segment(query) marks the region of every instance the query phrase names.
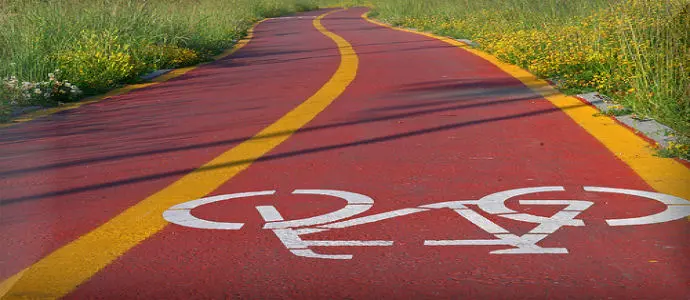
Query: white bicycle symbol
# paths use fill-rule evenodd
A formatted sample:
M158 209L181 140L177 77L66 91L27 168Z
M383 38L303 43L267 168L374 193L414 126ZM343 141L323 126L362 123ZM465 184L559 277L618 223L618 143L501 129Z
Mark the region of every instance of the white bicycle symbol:
M435 246L506 245L512 248L491 251L490 254L568 254L567 248L545 248L536 244L564 226L585 226L584 221L574 218L591 206L594 202L578 200L518 200L520 205L568 205L550 217L539 216L515 211L505 205L506 200L515 197L534 193L566 191L562 186L544 186L509 190L488 195L478 200L464 200L434 203L411 208L405 208L371 215L352 218L369 210L374 205L374 200L366 195L339 190L301 189L294 190L291 194L304 195L320 195L340 198L348 203L341 209L321 215L297 220L285 220L274 206L255 206L266 222L262 229L272 230L289 251L295 255L310 258L333 259L351 259L353 255L345 254L334 255L316 253L309 247L378 246L392 246L395 242L383 240L306 240L301 237L314 233L357 226L407 215L439 209L450 209L488 233L493 235L496 239L460 240L424 240L424 246ZM690 201L674 196L658 193L636 190L585 186L584 191L591 192L623 194L653 199L666 205L666 209L659 213L640 217L620 219L606 219L608 226L624 226L654 224L681 219L690 215ZM178 225L195 228L204 229L240 230L244 223L218 222L201 219L192 215L191 210L210 203L248 197L275 195L275 190L228 194L203 198L173 206L163 213L165 220ZM537 224L535 228L522 235L515 235L467 206L475 206L485 213L513 220Z

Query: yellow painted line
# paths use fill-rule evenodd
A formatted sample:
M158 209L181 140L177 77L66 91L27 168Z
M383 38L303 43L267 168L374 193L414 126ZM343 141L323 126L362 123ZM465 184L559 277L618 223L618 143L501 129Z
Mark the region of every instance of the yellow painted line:
M1 297L7 294L14 285L23 275L26 270L27 269L25 269L21 271L12 276L1 283L0 284L0 297Z
M690 199L690 169L674 159L658 157L648 142L627 128L619 124L610 118L603 116L595 117L597 110L574 97L565 95L545 81L539 79L529 72L514 65L503 62L492 55L472 48L466 44L450 38L403 28L398 28L370 19L365 12L361 17L369 22L378 25L396 30L419 34L451 44L482 58L519 80L525 85L539 94L560 109L579 125L611 151L616 157L624 162L655 190L662 193L673 195L686 199Z
M301 104L248 140L227 151L189 174L126 210L106 223L74 241L51 253L19 274L12 277L13 283L5 296L9 298L58 298L66 295L133 247L165 228L169 223L162 218L162 213L171 206L187 201L204 197L250 166L251 162L259 158L286 140L295 132L308 123L344 92L346 88L355 78L358 66L358 58L353 48L346 40L328 31L321 23L321 19L333 11L317 17L312 23L317 30L329 37L337 44L341 58L339 66L331 78L313 95ZM221 168L216 167L236 162L248 162ZM9 285L6 280L1 286Z
M114 89L104 94L89 97L78 102L68 103L57 107L47 108L24 114L12 120L8 123L0 124L0 128L4 128L50 115L60 112L75 109L85 105L102 101L112 97L128 93L132 91L161 83L180 76L196 68L211 63L207 62L193 66L175 69L156 77L145 83L127 85L119 88ZM256 23L249 29L245 38L241 40L231 48L218 55L213 56L213 60L218 60L226 57L236 52L248 44L253 37L254 28L265 20L261 20Z

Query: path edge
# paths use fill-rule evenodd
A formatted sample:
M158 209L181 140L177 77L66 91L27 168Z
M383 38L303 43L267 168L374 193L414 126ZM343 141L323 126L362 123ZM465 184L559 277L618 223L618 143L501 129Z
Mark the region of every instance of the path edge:
M690 200L690 166L678 158L663 158L657 155L652 142L640 133L607 116L602 116L600 111L582 98L565 95L547 81L540 79L528 71L514 65L501 61L493 55L473 48L467 43L452 38L406 28L397 27L369 18L369 10L360 16L367 22L390 29L421 35L450 44L481 58L497 67L504 72L520 81L527 87L553 104L605 147L617 158L629 167L651 187L659 192L678 196Z
M230 56L244 47L253 39L255 28L263 22L273 18L265 18L256 22L248 29L245 37L241 39L232 47L217 55L211 57L211 61L205 62L192 66L167 70L156 76L148 77L146 82L126 85L109 91L103 94L91 96L76 102L69 103L56 107L43 108L20 115L5 123L0 124L0 129L7 128L48 116L61 112L72 110L87 105L100 102L116 96L126 94L130 92L162 83L181 76L195 69L212 63Z
M68 295L89 279L140 243L153 236L170 224L161 214L171 206L206 196L247 168L254 162L289 138L340 97L356 77L359 61L354 49L348 41L325 28L319 21L326 16L343 10L332 10L318 16L312 23L317 30L332 40L340 55L340 64L328 81L306 100L273 123L269 125L251 138L233 147L186 175L130 207L101 225L53 251L24 269L0 282L0 299L24 299L29 297L54 299L63 297Z

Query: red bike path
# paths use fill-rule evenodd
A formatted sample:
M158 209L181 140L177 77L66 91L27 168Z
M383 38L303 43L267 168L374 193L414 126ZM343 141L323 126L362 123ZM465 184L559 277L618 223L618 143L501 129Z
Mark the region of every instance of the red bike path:
M329 14L320 21L326 29L350 43L359 61L356 76L339 97L305 126L207 196L276 189L275 195L219 202L197 208L192 215L205 220L246 223L241 230L197 229L171 223L136 245L70 291L66 298L168 298L303 298L415 298L544 298L687 299L690 294L690 224L685 218L657 224L611 227L603 220L649 215L663 210L665 205L645 198L582 191L585 185L655 192L653 188L630 167L550 101L486 60L442 41L373 24L360 17L365 9L350 9ZM320 89L340 66L341 54L331 39L313 26L314 17L323 14L324 10L268 20L258 25L249 44L232 56L198 68L178 78L104 101L0 130L0 278L9 278L104 223L252 136L293 109ZM347 228L311 234L302 238L325 240L392 240L392 247L312 247L316 253L353 255L352 259L338 260L297 257L270 230L262 229L265 223L255 206L274 205L287 221L319 215L343 208L344 202L331 197L290 194L295 189L322 189L348 191L370 196L375 203L366 215L446 201L475 200L502 190L561 185L566 191L524 195L521 199L578 199L595 203L577 216L586 226L564 226L537 244L543 247L568 248L565 254L492 254L488 252L511 247L495 245L425 246L424 240L489 239L491 235L449 209L430 211ZM475 211L517 235L526 233L537 225ZM24 282L21 289L10 286L6 298L66 296L41 292L38 282ZM511 209L549 217L563 206L519 205L516 198L507 204Z

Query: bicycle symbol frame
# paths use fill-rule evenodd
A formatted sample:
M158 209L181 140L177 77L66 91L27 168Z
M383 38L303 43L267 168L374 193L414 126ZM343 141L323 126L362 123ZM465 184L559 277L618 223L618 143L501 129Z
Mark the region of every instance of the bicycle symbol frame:
M352 227L418 213L441 209L451 209L481 229L494 236L496 239L450 240L424 240L424 246L464 246L503 245L509 248L490 251L491 254L568 254L567 248L547 248L536 244L564 226L585 226L584 222L576 217L591 206L594 202L579 200L517 200L520 205L550 205L567 206L550 217L539 216L515 211L507 207L505 203L508 199L534 193L566 191L562 186L543 186L508 190L487 195L478 200L463 200L434 203L364 216L354 217L369 210L374 205L374 200L366 195L340 190L310 189L296 189L291 193L297 195L319 195L340 198L347 202L346 206L333 212L307 218L292 220L285 220L274 206L256 206L257 210L266 222L262 229L271 230L292 254L303 257L325 259L353 259L351 254L318 254L309 247L380 246L392 246L395 241L381 240L305 240L301 236L332 230ZM681 219L690 215L690 201L666 194L628 189L587 186L583 190L589 192L623 194L653 199L666 205L666 210L651 215L621 219L606 219L608 226L625 226L655 224ZM171 207L163 213L164 219L171 223L191 228L225 230L240 230L244 224L231 222L218 222L201 219L191 214L192 210L201 206L212 203L250 197L274 195L276 190L262 191L228 194L197 199ZM475 206L484 213L522 222L538 224L535 228L522 235L512 233L469 207Z

